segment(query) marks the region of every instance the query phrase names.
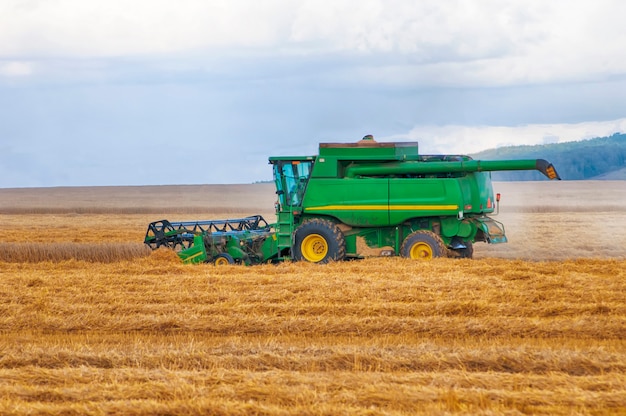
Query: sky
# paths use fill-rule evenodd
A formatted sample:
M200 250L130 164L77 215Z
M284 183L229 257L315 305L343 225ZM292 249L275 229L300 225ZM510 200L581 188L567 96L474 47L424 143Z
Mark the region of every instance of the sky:
M619 0L265 0L0 0L0 188L26 187L241 183L271 180L268 156L316 154L319 142L353 142L370 133L379 141L418 141L421 154L472 153L504 145L553 143L601 137L626 130L626 32L623 28L626 2Z

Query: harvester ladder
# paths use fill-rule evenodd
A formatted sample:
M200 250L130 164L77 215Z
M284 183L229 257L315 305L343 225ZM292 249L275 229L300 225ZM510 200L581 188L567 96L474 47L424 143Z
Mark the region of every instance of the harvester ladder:
M292 245L292 238L294 230L294 218L293 213L291 207L290 207L289 211L282 211L278 213L278 230L277 234L278 240L278 248L280 254L287 249L291 249Z

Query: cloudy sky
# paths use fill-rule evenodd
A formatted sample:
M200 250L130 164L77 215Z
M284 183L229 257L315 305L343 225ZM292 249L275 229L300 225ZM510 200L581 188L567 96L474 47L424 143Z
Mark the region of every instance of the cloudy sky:
M316 154L318 142L355 141L370 133L380 141L419 141L423 153L471 153L500 145L560 142L603 136L626 131L626 60L625 1L613 0L223 0L0 0L0 187L230 183L244 183L271 179L267 156Z

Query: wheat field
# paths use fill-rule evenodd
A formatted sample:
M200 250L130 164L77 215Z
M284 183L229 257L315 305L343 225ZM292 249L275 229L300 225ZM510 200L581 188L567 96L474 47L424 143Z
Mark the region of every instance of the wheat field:
M498 219L505 224L510 243L503 245L476 244L474 260L440 259L422 264L399 258L376 258L325 265L298 263L252 266L182 265L171 251L149 251L141 244L148 222L165 218L173 220L223 218L260 214L273 221L273 190L271 184L119 188L0 189L0 217L4 237L0 243L0 414L98 415L109 414L338 415L487 414L626 414L626 239L626 182L495 183L495 189L503 195Z

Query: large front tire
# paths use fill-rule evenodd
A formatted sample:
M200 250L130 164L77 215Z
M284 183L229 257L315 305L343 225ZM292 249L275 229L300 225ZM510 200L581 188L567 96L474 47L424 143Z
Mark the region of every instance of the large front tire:
M320 219L312 219L306 221L299 227L295 230L295 239L293 249L293 259L299 261L303 260L314 263L327 263L330 261L335 261L344 260L346 252L344 233L331 221Z
M407 258L419 260L431 260L437 257L444 257L446 254L446 249L445 245L440 237L432 231L420 230L412 233L406 238L402 244L400 251L401 256Z

